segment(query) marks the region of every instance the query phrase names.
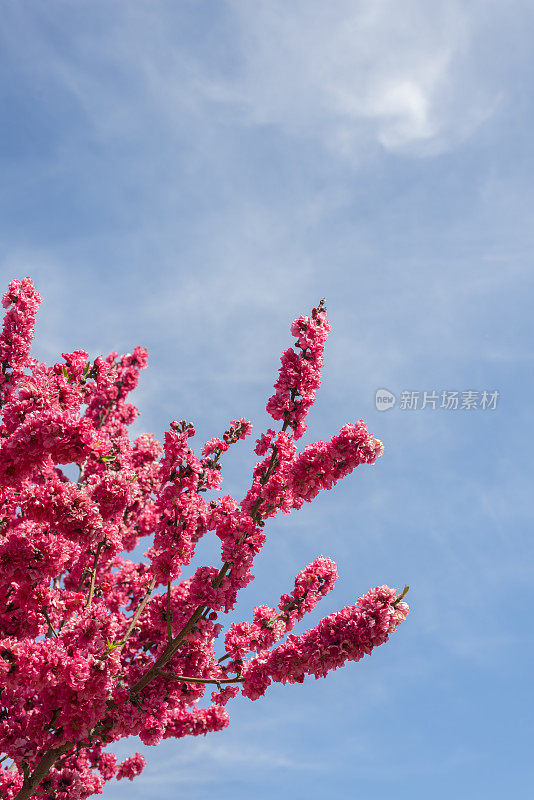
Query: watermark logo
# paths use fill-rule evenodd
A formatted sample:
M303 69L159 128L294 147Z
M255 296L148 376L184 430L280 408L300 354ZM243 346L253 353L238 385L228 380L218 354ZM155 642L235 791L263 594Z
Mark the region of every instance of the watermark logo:
M486 390L482 391L468 390L463 391L451 390L441 390L421 391L403 390L400 394L400 398L398 406L399 410L415 410L432 409L461 410L470 411L479 409L483 411L496 409L500 392L496 390L490 391ZM395 406L397 399L395 395L387 389L382 388L375 391L375 405L378 411L387 411Z
M382 388L376 390L375 397L375 405L378 411L386 411L393 408L396 402L396 398L394 394L386 389Z

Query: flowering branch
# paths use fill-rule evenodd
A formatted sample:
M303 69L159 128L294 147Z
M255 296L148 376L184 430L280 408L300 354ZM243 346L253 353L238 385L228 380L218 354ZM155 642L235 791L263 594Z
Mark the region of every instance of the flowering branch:
M249 489L240 504L228 495L207 501L206 492L218 492L222 483L221 454L252 432L247 419L232 420L221 438L209 439L198 456L189 444L196 431L189 421L172 422L162 445L149 433L131 440L127 431L139 412L127 400L148 360L146 351L139 347L121 356L115 352L90 362L84 350L63 353L61 362L48 366L31 357L30 350L39 297L29 278L11 282L2 302L6 312L0 343L0 674L2 705L0 712L0 795L7 800L83 800L102 792L105 781L138 775L145 763L139 752L117 766L114 754L102 751L109 743L134 734L146 744L157 744L162 738L201 735L223 729L230 721L225 705L240 692L254 701L273 682L302 682L307 675L321 676L350 660L356 661L384 642L408 614L405 593L381 585L296 638L290 631L333 588L338 571L333 561L320 555L297 575L291 593L282 595L276 609L263 604L254 608L251 621L234 622L225 630L218 617L234 608L238 592L253 579L254 560L264 544L267 520L296 510L363 464L373 465L384 449L382 443L368 432L363 420L345 425L328 442L318 441L296 450L320 382L324 346L330 330L324 299L311 313L292 322L295 346L285 351L267 412L282 425L277 432L270 428L256 440L257 461ZM201 566L184 580L181 571L192 562L198 541L211 530L221 542L221 567ZM132 552L143 537L152 537L146 562L136 563L120 554ZM78 481L69 481L61 466L75 463L79 468ZM198 705L210 684L217 688L207 708ZM224 635L224 656L215 658L215 646ZM9 769L2 765L8 756L14 763ZM165 590L153 596L159 583Z

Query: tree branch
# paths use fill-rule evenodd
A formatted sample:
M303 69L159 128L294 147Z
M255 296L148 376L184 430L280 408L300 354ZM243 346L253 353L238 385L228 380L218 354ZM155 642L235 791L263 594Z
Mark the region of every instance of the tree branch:
M24 771L24 780L23 785L13 800L28 800L31 798L41 782L48 774L51 768L58 758L64 754L75 745L70 741L58 748L54 748L47 751L43 756L32 773L30 773L27 767Z

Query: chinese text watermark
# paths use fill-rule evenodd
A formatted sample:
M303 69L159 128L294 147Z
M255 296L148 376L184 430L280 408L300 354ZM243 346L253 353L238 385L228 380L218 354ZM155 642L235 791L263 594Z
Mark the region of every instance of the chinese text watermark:
M375 405L378 411L386 411L397 405L402 410L444 409L449 410L464 410L468 411L475 410L496 410L500 391L494 390L490 391L486 390L481 391L469 390L464 391L448 390L415 391L407 390L400 392L399 398L389 390L383 388L375 391Z

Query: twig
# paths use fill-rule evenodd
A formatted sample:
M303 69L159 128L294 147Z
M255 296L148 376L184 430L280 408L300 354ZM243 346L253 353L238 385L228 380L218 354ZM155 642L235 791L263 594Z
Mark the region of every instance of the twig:
M152 578L148 588L134 615L122 640L113 646L120 649L126 642L134 629L139 618L146 605L147 602L157 582L156 578ZM97 658L105 658L107 652L104 656L100 656Z
M212 684L223 684L228 683L243 682L243 677L229 678L202 678L183 676L176 675L173 673L158 669L157 674L167 678L185 683Z
M43 607L41 610L41 612L45 618L48 624L48 630L46 636L46 638L50 638L51 633L55 638L59 638L58 635L54 629L47 613L46 609Z
M168 581L167 588L167 605L166 618L167 626L168 642L172 641L172 631L171 626L172 618L172 614L170 606L171 594L171 585Z
M100 553L104 544L104 539L98 545L94 560L91 576L90 588L88 600L85 607L89 607L92 602L94 591L97 564Z

